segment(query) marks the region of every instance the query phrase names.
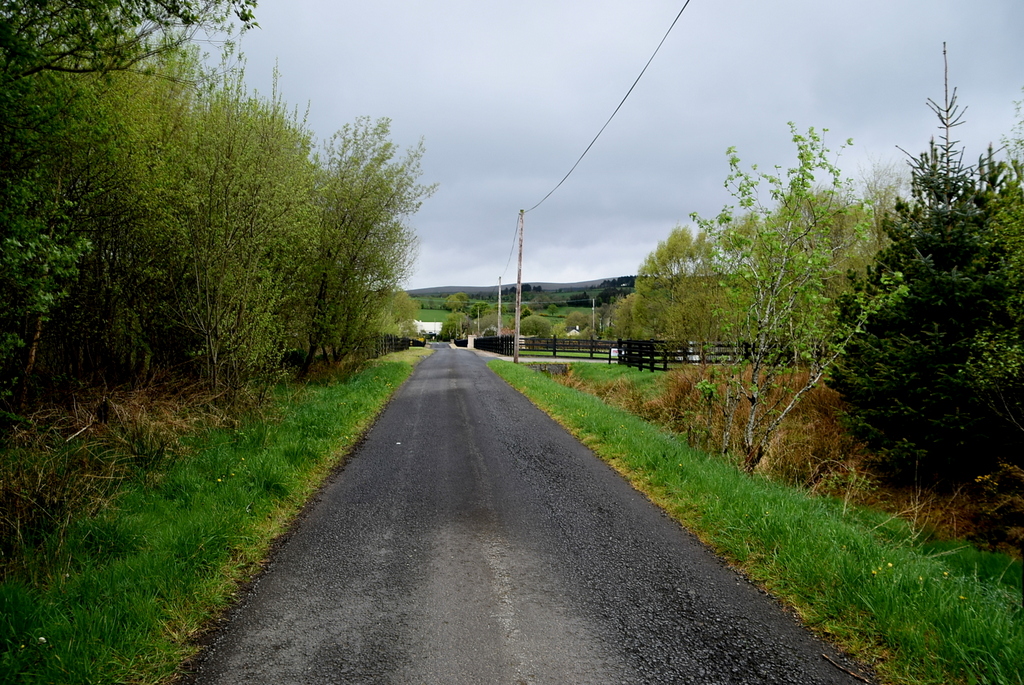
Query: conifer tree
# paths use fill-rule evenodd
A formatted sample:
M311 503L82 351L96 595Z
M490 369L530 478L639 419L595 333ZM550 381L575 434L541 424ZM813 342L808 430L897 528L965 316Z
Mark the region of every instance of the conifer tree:
M966 165L952 130L964 122L954 92L947 91L942 105L930 100L929 105L940 121L941 140L931 142L929 150L911 161L912 198L898 204L895 215L886 225L891 244L878 255L877 262L855 286L860 292L884 292L895 275L906 287L906 296L889 302L870 317L862 333L853 340L831 384L853 405L848 421L857 434L882 455L891 474L914 480L964 479L987 471L1009 437L1003 425L973 390L967 371L979 332L1005 326L1005 303L1009 295L1007 273L999 246L991 238L996 208L1006 190L1006 165L995 160L991 150L974 166Z

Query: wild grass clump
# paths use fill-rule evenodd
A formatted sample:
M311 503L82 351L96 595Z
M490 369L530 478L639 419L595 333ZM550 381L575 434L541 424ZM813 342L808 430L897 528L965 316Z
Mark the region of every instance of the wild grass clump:
M617 366L574 364L567 375L560 377L560 382L592 393L640 417L663 426L685 437L690 444L710 453L733 455L742 453L739 425L745 423L749 409L744 402L739 403L732 417L733 429L728 446L722 443L727 417L720 402L726 381L719 368L712 366L689 366L658 374ZM843 487L851 476L856 480L858 467L864 457L864 448L845 431L839 420L845 407L837 392L820 384L808 392L788 415L767 444L758 470L771 477L807 487ZM804 370L785 375L770 392L765 405L779 405L789 401L795 387L802 387L808 377Z
M822 383L808 392L782 422L766 446L764 456L756 470L759 474L818 493L840 497L847 506L854 503L882 508L904 518L928 536L969 540L1018 557L1024 540L1024 470L1003 463L998 470L967 484L936 484L929 488L895 483L885 478L885 470L876 468L878 459L847 431L841 419L848 408L837 392ZM558 382L597 396L648 421L661 425L684 437L688 443L740 466L741 443L735 426L746 421L748 409L742 401L735 408L733 437L723 455L722 442L726 418L722 408L723 372L715 366L687 366L665 373L644 372L618 365L573 364L567 374L557 377ZM788 402L794 387L803 387L807 372L795 371L782 378L769 397L769 403Z
M40 555L38 547L44 544L52 549L61 550L65 531L75 520L96 515L109 506L125 483L159 479L167 466L184 452L179 438L197 430L235 426L239 416L270 418L273 407L253 394L238 393L229 405L211 394L202 384L180 379L136 388L81 388L50 402L41 402L28 417L0 437L0 580L31 568L33 573L40 573L43 559L52 558L52 553ZM31 557L31 564L25 566L24 560Z
M684 440L594 396L558 384L543 375L499 360L490 364L493 369L622 472L636 486L768 590L794 606L809 625L861 659L875 666L888 683L1024 683L1024 616L1021 609L1021 563L1006 556L981 552L964 544L952 549L924 541L918 530L899 517L852 505L841 498L818 496L757 474L747 475L728 462L688 446Z
M22 560L25 554L56 533L60 536L74 518L94 515L116 491L120 479L117 459L102 449L77 445L64 446L54 451L44 451L20 449L6 450L0 460L0 580L15 569L23 568Z
M169 444L147 431L111 438L112 442L130 440L121 452L103 452L93 458L107 460L90 471L102 476L103 468L141 471L140 461L147 463L146 477L120 478L118 490L96 500L104 503L89 510L65 506L67 521L56 527L40 527L23 557L0 585L0 682L39 683L86 683L155 682L169 677L192 648L189 641L210 617L227 605L236 583L257 568L272 541L353 443L412 369L408 363L378 363L342 382L326 378L299 391L281 390L273 420L253 419L236 428L213 428ZM67 461L83 458L70 447Z

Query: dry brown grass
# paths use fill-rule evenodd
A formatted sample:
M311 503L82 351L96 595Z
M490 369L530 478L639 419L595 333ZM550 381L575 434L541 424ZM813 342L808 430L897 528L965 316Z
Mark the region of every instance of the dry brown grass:
M176 378L152 383L144 387L86 388L41 399L25 416L25 420L10 428L2 437L0 452L0 580L10 571L24 552L44 544L59 547L67 526L79 517L92 515L112 504L122 484L129 478L152 484L159 477L166 460L180 458L186 450L180 438L200 430L236 427L243 416L266 415L272 406L267 403L267 388L257 388L228 397L211 393L206 384L190 379Z
M216 394L201 379L167 374L143 386L62 388L40 398L23 419L0 434L0 580L10 571L24 552L43 545L59 545L67 526L78 517L91 515L112 504L121 486L128 479L154 484L160 480L167 461L184 457L187 449L181 438L200 431L219 428L233 429L250 419L273 419L275 403L269 401L275 386L270 381ZM345 379L364 365L365 357L350 355L337 362L318 359L305 379L310 383L330 383ZM302 392L303 385L295 384L289 392Z
M719 399L724 395L726 381L721 369L709 366L693 366L670 371L657 385L657 392L643 391L624 377L595 388L596 393L625 409L685 436L689 443L711 452L741 454L741 428L749 418L749 404L742 400L736 408L730 444L723 450L722 439L726 418L721 403L710 398L709 391L713 386ZM819 385L807 393L766 443L764 457L757 471L776 478L807 487L814 487L833 472L855 470L864 460L864 447L844 430L838 418L845 407L837 392ZM807 372L797 372L781 378L768 395L766 406L783 407L807 379Z
M806 393L768 442L757 473L805 488L814 493L839 497L847 504L877 507L907 520L930 535L945 539L973 539L1019 557L1024 530L1024 500L1024 472L1004 470L971 484L947 488L914 488L890 484L873 466L878 459L846 430L840 418L847 407L837 392L823 384ZM624 376L606 382L590 382L572 373L555 378L564 384L599 396L607 402L684 436L688 443L709 452L722 454L721 438L726 418L719 402L708 401L707 388L715 387L720 398L725 390L724 370L711 366L693 366L674 370L658 377L657 381L642 387ZM786 402L807 379L806 372L795 372L781 379L769 397L769 403ZM736 411L732 440L727 452L732 455L741 455L740 428L747 418L750 407L741 401ZM731 457L739 467L741 459Z

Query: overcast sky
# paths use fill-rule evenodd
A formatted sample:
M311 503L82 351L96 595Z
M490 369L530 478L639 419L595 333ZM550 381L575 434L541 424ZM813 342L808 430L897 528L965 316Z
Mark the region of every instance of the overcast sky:
M859 179L874 162L902 161L898 147L915 154L925 149L938 124L925 101L943 97L942 42L948 44L950 84L957 87L967 122L957 130L970 160L1013 131L1024 80L1024 0L692 0L657 57L611 124L568 180L538 208L525 216L524 282L566 282L631 274L671 229L695 212L711 217L730 201L722 183L728 171L725 150L734 145L745 163L791 166L795 158L787 123L827 129L830 148L854 140L839 162L846 175ZM516 259L509 261L519 209L533 207L561 180L618 105L686 0L519 0L515 3L468 0L341 2L337 0L260 0L256 16L261 27L241 37L248 83L263 94L270 94L274 65L280 69L279 89L289 103L309 109L309 125L322 140L358 116L391 118L393 140L404 148L425 140L422 182L440 185L412 221L421 241L416 270L406 287L514 283Z

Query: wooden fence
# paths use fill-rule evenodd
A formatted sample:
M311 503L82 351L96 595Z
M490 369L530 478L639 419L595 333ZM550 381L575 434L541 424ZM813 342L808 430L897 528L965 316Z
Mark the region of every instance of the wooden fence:
M689 364L730 364L740 362L750 357L749 345L738 343L716 342L639 340L617 340L618 363L641 369L665 371L673 367Z
M384 335L376 340L371 357L375 358L385 355L389 353L408 350L414 341L407 338L402 338L392 335Z
M688 364L711 364L736 363L749 357L748 345L720 342L711 342L640 340L610 340L559 338L522 337L520 344L520 355L604 359L611 363L618 363L645 370L667 370L673 367ZM514 356L514 335L478 337L474 342L475 348L505 356ZM465 347L466 341L456 341L456 345Z
M612 350L615 346L615 341L595 339L561 338L520 337L520 354L551 356L565 356L569 357L613 360ZM474 340L474 348L506 356L514 356L514 335L479 337Z

